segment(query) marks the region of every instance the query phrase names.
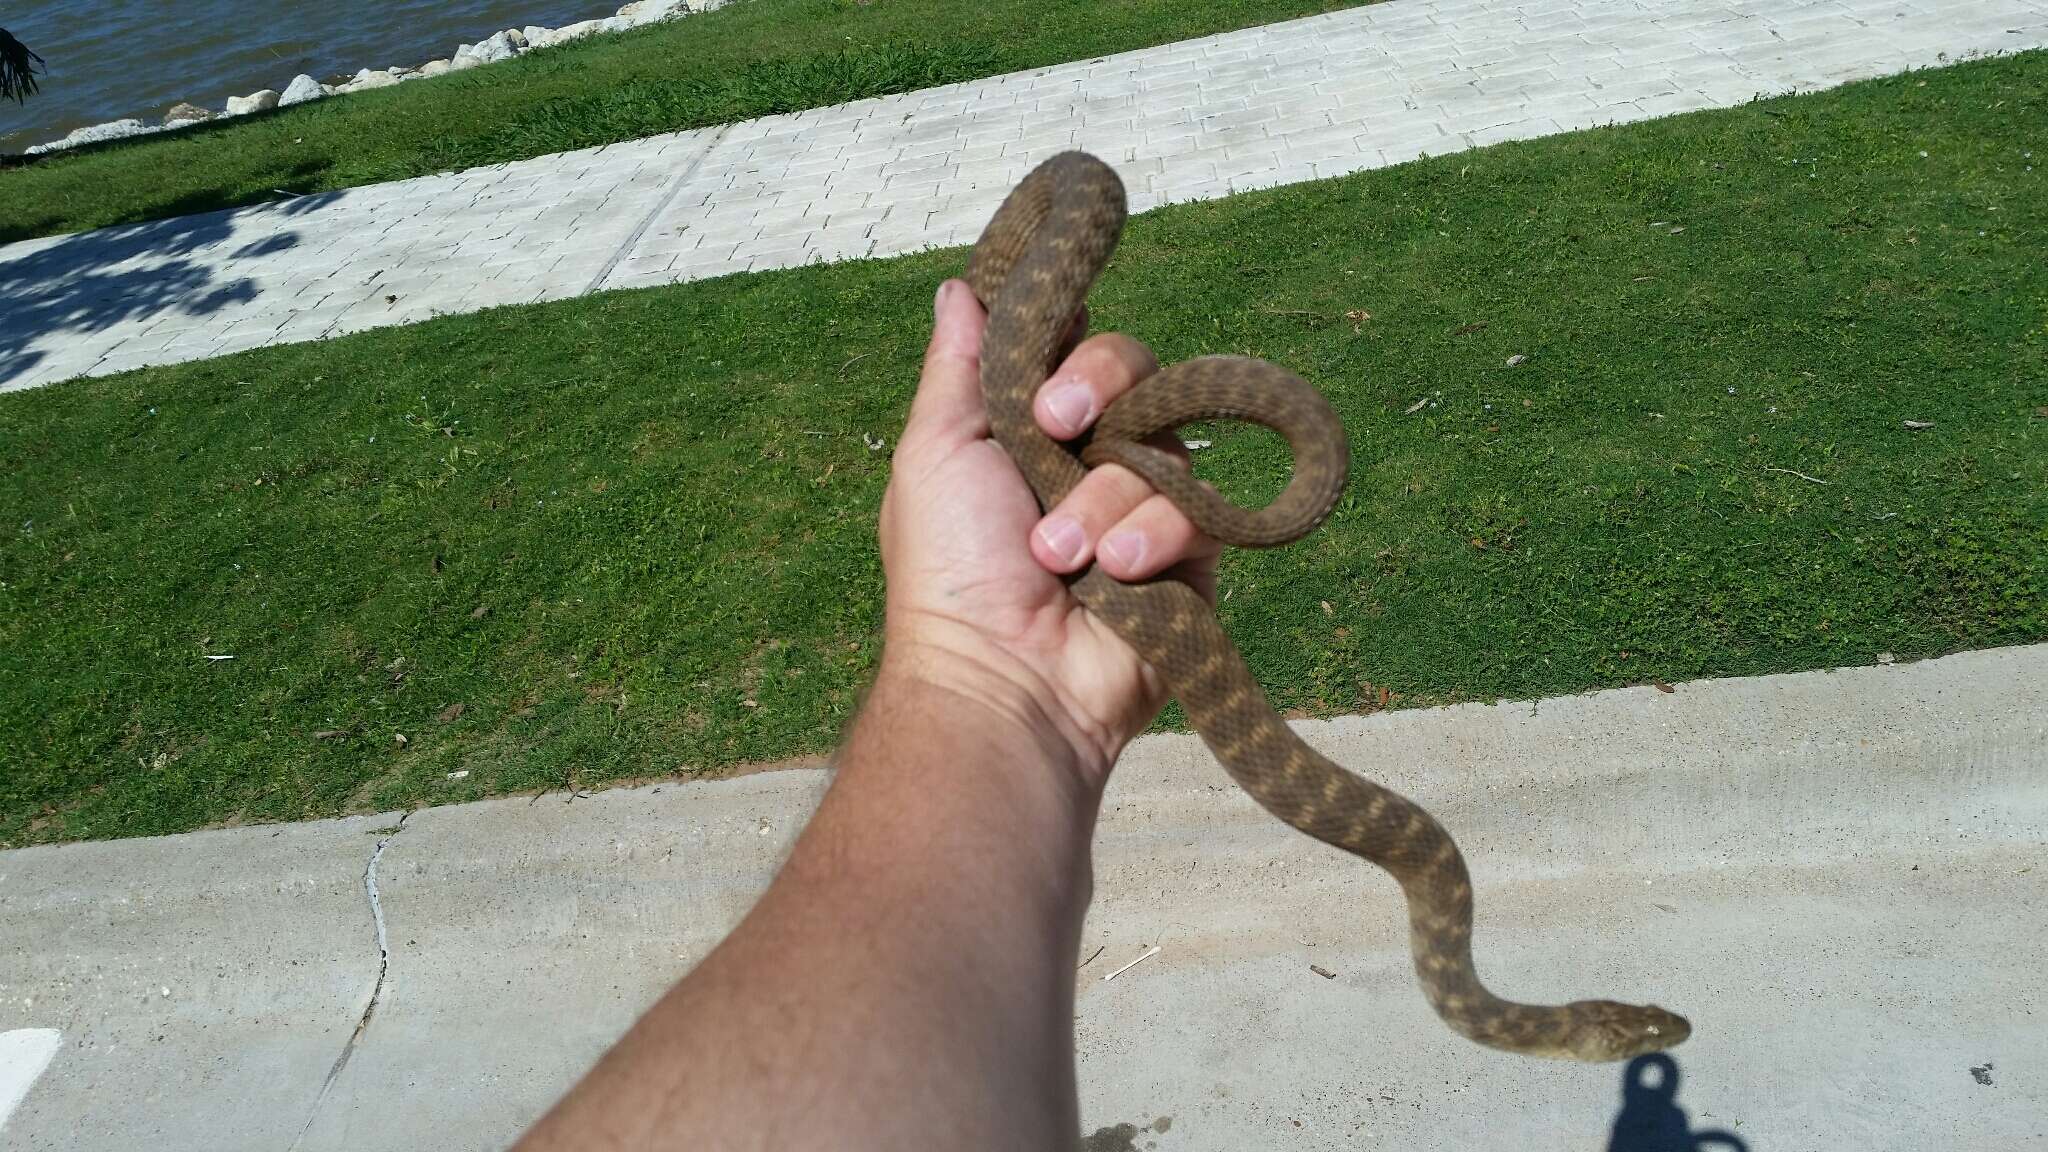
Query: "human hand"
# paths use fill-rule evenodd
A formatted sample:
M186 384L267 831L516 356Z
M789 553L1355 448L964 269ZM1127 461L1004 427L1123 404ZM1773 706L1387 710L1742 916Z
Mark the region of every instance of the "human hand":
M1061 578L1095 562L1118 580L1142 580L1167 571L1212 599L1218 546L1140 478L1115 464L1093 469L1059 506L1041 519L1034 496L1006 452L991 439L979 384L979 356L986 315L965 282L950 279L938 290L933 336L881 509L880 540L888 592L883 675L912 675L971 697L1035 730L1050 724L1071 750L1083 784L1099 787L1124 744L1144 728L1165 700L1165 685L1109 627L1082 608ZM1076 341L1034 401L1038 427L1057 440L1070 440L1090 426L1109 403L1158 369L1145 346L1117 333ZM1186 459L1178 440L1157 441Z

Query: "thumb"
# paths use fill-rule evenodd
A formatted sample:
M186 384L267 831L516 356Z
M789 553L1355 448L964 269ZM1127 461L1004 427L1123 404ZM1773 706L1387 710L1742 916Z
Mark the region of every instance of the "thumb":
M950 279L940 284L934 303L934 330L926 352L919 386L904 435L906 440L926 436L966 439L986 436L987 424L980 386L980 353L986 314L965 281Z

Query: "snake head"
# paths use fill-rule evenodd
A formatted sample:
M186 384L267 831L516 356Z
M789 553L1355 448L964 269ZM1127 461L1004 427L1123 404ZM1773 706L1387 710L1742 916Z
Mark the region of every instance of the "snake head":
M1687 1039L1691 1031L1689 1022L1683 1017L1655 1006L1637 1006L1608 1001L1580 1001L1567 1006L1574 1018L1574 1026L1565 1045L1566 1053L1573 1058L1591 1062L1606 1062L1623 1060L1673 1047Z

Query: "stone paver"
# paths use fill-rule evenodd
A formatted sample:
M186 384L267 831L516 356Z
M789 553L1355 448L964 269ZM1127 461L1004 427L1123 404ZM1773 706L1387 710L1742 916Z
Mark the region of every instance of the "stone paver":
M597 149L301 198L249 209L196 215L21 243L0 249L0 390L148 365L196 359L499 305L578 295L588 290L709 137L664 137L665 148Z
M1029 72L440 176L0 248L0 391L324 336L477 308L970 242L1004 193L1036 163L1067 147L1095 151L1123 174L1135 210L1368 169L1491 143L1740 103L1756 95L1809 90L1981 54L2048 47L2048 0L1391 0L1387 3Z

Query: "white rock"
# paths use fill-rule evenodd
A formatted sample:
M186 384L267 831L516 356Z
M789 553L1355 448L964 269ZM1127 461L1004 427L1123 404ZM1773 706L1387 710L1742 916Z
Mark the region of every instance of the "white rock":
M152 125L135 118L125 118L72 133L78 143L88 143L147 134L162 130L162 125Z
M579 39L604 30L605 21L597 20L585 20L558 28L548 40L551 45L564 43Z
M277 108L281 95L275 90L266 89L244 97L230 97L226 103L225 116L238 116Z
M667 19L679 12L685 12L690 9L687 0L634 0L619 9L618 16L629 21L631 26L638 27Z
M340 92L356 92L392 86L399 82L389 71L374 71L365 69L360 71L354 79L341 87Z
M83 145L164 131L164 125L150 125L139 119L126 118L120 120L78 128L59 140L31 147L25 150L29 154L41 154L68 149Z
M529 50L545 47L552 43L555 32L551 29L540 26L526 26L522 31L522 35Z
M319 99L326 95L322 85L310 75L301 74L294 77L279 97L277 103L279 107L290 106Z
M608 32L615 32L630 29L633 25L631 18L615 16L599 22L601 31Z
M529 47L529 42L523 30L515 29L507 29L502 33L515 49L524 50Z
M168 126L202 122L211 119L213 114L209 110L187 103L181 102L168 110L163 118L163 123Z
M518 50L513 44L507 32L501 31L474 46L473 54L479 63L494 63L518 55Z
M465 51L460 51L449 61L450 71L457 71L463 70L481 65L483 62L473 54L467 51L469 46L464 45Z
M434 59L422 65L417 74L423 78L436 76L444 74L451 70L451 62L446 59Z

